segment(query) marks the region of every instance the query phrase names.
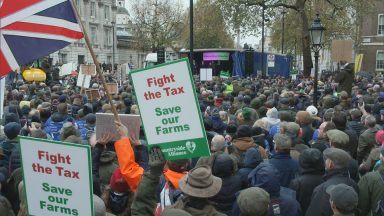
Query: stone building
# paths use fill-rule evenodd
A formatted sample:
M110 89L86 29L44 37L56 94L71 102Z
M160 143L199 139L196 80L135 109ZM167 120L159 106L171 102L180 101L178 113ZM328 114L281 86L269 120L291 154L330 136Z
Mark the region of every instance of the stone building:
M108 64L112 63L113 53L113 42L117 40L112 39L115 35L113 31L116 21L116 16L117 8L115 0L75 0L74 2L79 12L81 19L84 24L98 60L101 64L105 63ZM73 62L78 64L89 63L93 63L92 58L86 46L85 40L82 39L50 55L54 64L61 64L69 62ZM115 63L119 63L119 59L117 51L115 46Z
M361 40L360 53L364 54L362 65L362 71L375 72L384 72L384 0L376 0L375 5L370 12L366 15L364 21L360 26L361 34Z
M133 25L128 11L125 6L125 0L117 0L116 26L117 48L117 52L119 56L118 64L124 64L128 63L134 68L142 68L147 52L142 52L135 50L134 46Z

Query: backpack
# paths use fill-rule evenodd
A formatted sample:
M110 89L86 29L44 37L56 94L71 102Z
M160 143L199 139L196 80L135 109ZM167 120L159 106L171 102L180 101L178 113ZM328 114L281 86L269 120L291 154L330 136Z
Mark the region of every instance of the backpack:
M384 194L380 200L379 200L377 204L377 208L375 210L373 215L378 216L384 216ZM384 173L379 171L379 173L380 177L383 182L384 185Z

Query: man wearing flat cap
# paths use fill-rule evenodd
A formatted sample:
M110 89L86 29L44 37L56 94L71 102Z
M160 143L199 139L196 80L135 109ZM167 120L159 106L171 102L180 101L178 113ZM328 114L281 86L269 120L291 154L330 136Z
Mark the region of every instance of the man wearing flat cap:
M339 184L337 185L333 185L329 186L326 190L327 193L330 197L330 202L333 213L334 216L354 216L356 211L357 211L358 201L358 195L355 190L351 187L347 185L343 184Z
M316 187L313 193L310 205L306 213L306 216L313 216L332 215L332 210L330 202L330 195L325 191L329 186L334 185L340 184L342 183L352 187L358 193L358 187L356 183L349 176L348 168L351 158L351 157L346 151L336 148L329 148L324 150L323 154L325 161L325 168L326 174L324 178L325 182Z

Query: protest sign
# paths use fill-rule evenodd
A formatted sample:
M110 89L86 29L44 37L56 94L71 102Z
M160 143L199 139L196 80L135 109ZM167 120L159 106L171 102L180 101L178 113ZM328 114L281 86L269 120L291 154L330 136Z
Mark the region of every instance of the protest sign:
M268 54L267 58L268 62L268 67L275 67L275 55L271 54Z
M212 68L201 68L200 71L200 81L212 81Z
M81 145L38 139L27 137L19 137L20 148L22 159L22 165L24 181L24 185L27 203L28 215L48 216L55 215L70 215L93 216L93 197L91 159L91 149L89 145Z
M81 65L77 80L77 82L76 86L81 87L88 88L90 87L91 75L88 75L92 73L92 67L87 67L93 65Z
M89 89L91 90L86 90L85 92L89 100L93 101L95 99L99 99L100 97L100 93L98 89Z
M138 70L130 72L135 92L148 145L159 145L167 159L173 159L190 158L202 156L209 156L210 154L206 136L200 112L189 64L187 59L180 60L146 69Z
M92 75L90 76L96 75L96 66L94 65L81 65L81 72L85 75Z
M115 140L120 139L119 134L117 130L115 130L114 121L115 121L114 116L112 113L96 113L96 139L101 139L102 135L107 133L112 134ZM119 118L120 118L122 124L123 124L128 128L129 134L133 139L139 139L140 129L140 115L123 114L119 114Z
M231 76L230 75L229 71L221 71L220 74L220 78L227 79Z
M60 67L59 76L63 76L71 74L71 72L76 70L77 65L75 63L71 62L64 64Z
M116 83L106 83L106 86L109 91L110 94L118 94L118 84Z

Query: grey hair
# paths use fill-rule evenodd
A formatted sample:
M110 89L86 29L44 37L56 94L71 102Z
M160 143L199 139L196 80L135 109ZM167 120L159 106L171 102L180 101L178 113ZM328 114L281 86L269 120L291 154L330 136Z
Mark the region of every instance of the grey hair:
M365 117L365 122L368 127L373 128L376 124L376 119L373 115L369 115Z
M224 150L225 140L225 138L221 135L216 135L212 138L211 145L214 151L220 151Z

